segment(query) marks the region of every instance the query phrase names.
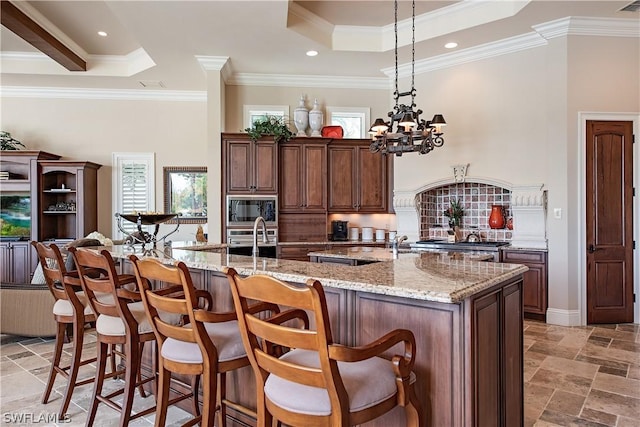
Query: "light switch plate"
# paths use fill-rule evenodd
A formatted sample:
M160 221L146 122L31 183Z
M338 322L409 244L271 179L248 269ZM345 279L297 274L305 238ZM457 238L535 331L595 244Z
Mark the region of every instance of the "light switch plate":
M562 212L561 208L554 208L553 213L554 211L554 217L557 219L561 219L562 217Z

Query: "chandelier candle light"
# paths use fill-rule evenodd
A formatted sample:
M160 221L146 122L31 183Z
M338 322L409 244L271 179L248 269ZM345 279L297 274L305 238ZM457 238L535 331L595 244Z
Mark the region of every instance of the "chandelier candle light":
M411 90L406 92L399 92L398 85L398 1L394 1L395 18L394 30L395 34L395 89L394 94L395 106L388 114L390 121L386 122L381 118L377 118L369 131L374 136L370 148L371 152L380 152L384 154L395 154L400 157L404 152L418 152L426 155L436 147L441 147L444 143L442 127L447 124L442 114L436 114L430 122L419 118L423 111L419 109L413 110L416 106L415 101L416 91L414 82L415 68L415 0L412 3L412 57ZM399 98L411 95L411 101L409 105L399 104ZM393 133L394 123L397 131Z

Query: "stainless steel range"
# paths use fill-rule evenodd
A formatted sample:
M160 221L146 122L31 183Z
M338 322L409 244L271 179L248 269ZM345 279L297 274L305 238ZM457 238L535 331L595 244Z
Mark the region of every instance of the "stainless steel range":
M509 242L497 241L464 242L451 243L445 240L433 239L429 239L411 243L410 246L413 250L443 250L459 252L487 252L492 254L494 258L494 262L500 262L500 248L509 245Z

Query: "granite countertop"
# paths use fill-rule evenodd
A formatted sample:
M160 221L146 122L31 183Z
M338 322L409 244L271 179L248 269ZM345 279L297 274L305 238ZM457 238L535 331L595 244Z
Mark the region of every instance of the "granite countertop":
M356 241L333 241L327 240L325 241L308 241L286 242L282 242L278 241L277 245L281 246L300 245L323 245L342 246L365 245L380 245L390 243L386 241L364 241L360 240Z
M325 286L330 287L446 303L456 303L478 292L523 273L528 269L525 265L474 261L466 259L455 259L447 254L431 252L417 253L400 253L397 259L360 266L349 266L244 256L198 250L168 248L165 253L159 250L152 255L167 262L182 261L190 268L213 271L221 271L224 266L233 267L241 275L266 274L285 281L303 283L310 279L317 279ZM133 249L126 246L112 246L107 248L114 258L125 258L134 253L141 257L139 248Z
M315 256L329 258L352 259L360 261L391 261L399 257L399 255L410 257L411 255L418 256L420 252L412 252L401 248L395 258L393 252L387 248L363 247L342 247L324 251L315 251L309 252L308 256ZM495 259L492 253L479 251L469 252L458 252L442 250L430 251L430 252L440 254L441 259L447 257L451 260L474 261L486 261Z

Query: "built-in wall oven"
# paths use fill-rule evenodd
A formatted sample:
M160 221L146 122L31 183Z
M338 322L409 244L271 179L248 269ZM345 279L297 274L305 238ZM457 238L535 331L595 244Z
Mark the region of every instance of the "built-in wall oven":
M261 195L262 196L239 195L227 195L226 218L226 224L227 228L250 226L254 225L255 220L259 217L263 218L268 228L277 228L277 196Z
M258 216L265 220L268 244L263 242L263 233L261 223L257 228L257 241L260 256L275 258L278 232L277 225L277 196L263 195L258 196L244 195L227 195L226 202L226 234L227 252L231 254L252 256L254 224Z

